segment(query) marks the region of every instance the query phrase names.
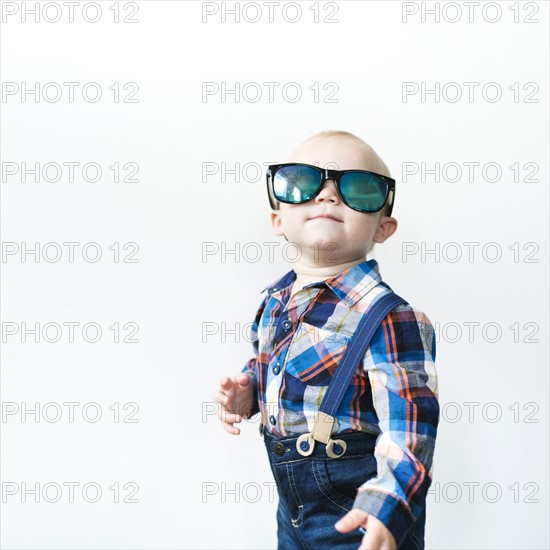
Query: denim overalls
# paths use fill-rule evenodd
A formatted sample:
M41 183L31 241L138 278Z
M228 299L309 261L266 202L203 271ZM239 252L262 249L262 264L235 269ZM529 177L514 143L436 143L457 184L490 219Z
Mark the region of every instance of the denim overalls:
M332 379L323 399L312 432L293 437L276 438L263 429L264 440L279 495L279 503L277 513L279 550L358 549L364 535L361 530L356 529L348 533L339 533L333 525L352 509L358 487L364 482L377 475L377 464L373 453L378 435L362 432L335 435L336 439L332 439L332 429L335 415L356 368L377 328L389 311L401 303L408 303L390 289L376 300L359 324ZM424 550L425 509L408 532L398 550Z

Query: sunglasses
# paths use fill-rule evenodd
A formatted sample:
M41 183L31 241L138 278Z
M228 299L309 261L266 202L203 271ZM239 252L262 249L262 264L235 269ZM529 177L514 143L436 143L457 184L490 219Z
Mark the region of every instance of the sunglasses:
M325 181L330 179L335 181L338 194L342 200L348 207L361 212L374 213L383 209L391 191L391 200L388 215L391 215L395 190L395 179L365 170L337 170L325 169L312 165L300 163L270 164L266 172L269 202L273 210L278 208L277 201L289 204L300 204L310 201L319 194Z

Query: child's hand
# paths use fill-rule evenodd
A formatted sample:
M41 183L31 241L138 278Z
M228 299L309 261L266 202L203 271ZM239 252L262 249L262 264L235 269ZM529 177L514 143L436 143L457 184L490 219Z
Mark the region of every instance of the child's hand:
M221 384L219 389L214 395L214 399L219 405L218 416L222 422L224 429L229 433L235 435L240 435L240 429L233 425L242 421L243 417L248 418L252 410L254 397L253 392L253 386L250 377L245 374L240 374L233 378L225 377L221 380Z
M394 537L384 524L374 516L367 513L358 508L354 508L335 524L336 529L343 533L362 527L367 529L358 550L396 550L397 546Z

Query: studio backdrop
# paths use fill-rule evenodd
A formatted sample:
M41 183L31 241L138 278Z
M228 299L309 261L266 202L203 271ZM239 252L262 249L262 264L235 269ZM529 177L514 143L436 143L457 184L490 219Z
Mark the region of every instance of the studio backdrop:
M432 484L427 500L426 549L548 549L548 266L549 6L547 2L280 1L276 2L123 1L88 2L0 2L1 129L1 402L1 547L8 549L275 549L277 492L255 418L243 423L240 437L229 436L222 429L212 397L222 376L236 374L253 355L249 331L265 287L293 268L297 251L272 231L265 179L266 165L285 161L295 145L323 129L351 131L376 149L396 180L396 234L372 251L386 283L429 317L436 331L440 415Z

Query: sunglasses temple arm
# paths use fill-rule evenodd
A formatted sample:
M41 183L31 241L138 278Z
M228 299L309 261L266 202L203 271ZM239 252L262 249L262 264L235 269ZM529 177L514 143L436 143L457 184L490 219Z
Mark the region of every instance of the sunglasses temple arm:
M389 190L390 195L388 198L388 199L390 206L388 214L388 216L391 216L393 210L395 193L395 189L393 188Z
M272 210L278 210L279 208L278 202L274 196L272 191L271 184L271 178L269 174L268 174L266 178L267 182L267 190L269 203Z

